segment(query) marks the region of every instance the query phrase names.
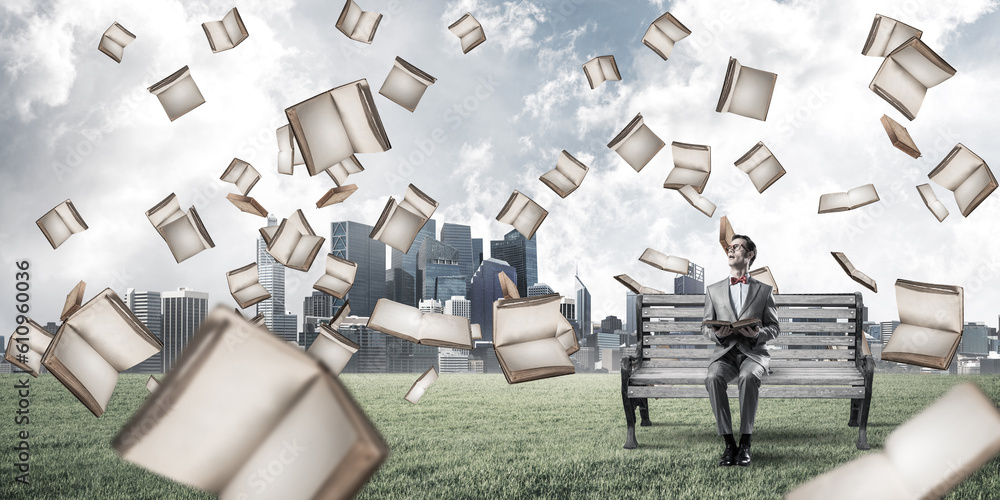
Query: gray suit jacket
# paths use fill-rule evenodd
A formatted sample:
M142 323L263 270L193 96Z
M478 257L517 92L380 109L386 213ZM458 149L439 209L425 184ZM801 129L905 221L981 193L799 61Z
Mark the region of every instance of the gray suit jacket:
M771 286L749 277L747 295L742 311L737 315L732 309L729 287L729 277L711 285L707 289L704 310L704 320L718 320L731 322L754 317L762 319L762 326L756 338L749 338L734 332L734 333L720 340L712 327L702 325L702 334L717 345L709 363L720 358L727 352L735 348L768 370L770 357L764 346L767 341L776 338L780 331Z

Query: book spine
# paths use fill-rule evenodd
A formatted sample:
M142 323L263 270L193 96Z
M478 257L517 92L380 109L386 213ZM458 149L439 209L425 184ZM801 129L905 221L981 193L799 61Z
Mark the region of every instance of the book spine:
M721 94L718 102L716 112L723 112L730 93L734 78L734 74L736 69L737 60L731 57L730 58Z
M370 233L369 238L377 240L381 235L382 230L389 217L394 210L396 205L395 199L390 196L378 220Z
M638 113L621 132L614 137L607 147L616 150L620 144L622 142L628 138L636 130L643 125L641 113Z

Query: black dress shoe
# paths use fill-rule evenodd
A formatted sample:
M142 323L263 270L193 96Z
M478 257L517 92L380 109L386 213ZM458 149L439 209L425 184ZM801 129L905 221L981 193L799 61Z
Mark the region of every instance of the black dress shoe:
M735 460L737 465L745 467L751 465L751 454L749 445L741 445L738 449Z
M737 452L737 448L733 445L727 444L725 449L719 461L718 466L732 466L736 462Z

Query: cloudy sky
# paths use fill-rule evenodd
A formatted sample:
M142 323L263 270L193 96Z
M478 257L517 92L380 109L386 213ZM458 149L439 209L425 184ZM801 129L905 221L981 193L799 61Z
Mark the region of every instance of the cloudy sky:
M15 261L31 259L31 316L42 323L57 319L66 293L81 279L88 283L87 299L102 289L171 290L183 285L211 293L212 302L233 306L224 273L253 261L260 218L240 212L224 198L236 188L218 179L234 156L250 162L264 175L251 194L280 219L301 208L317 233L328 238L331 221L352 220L374 225L389 195L399 198L411 182L440 203L435 220L472 225L474 238L498 239L511 228L493 220L514 188L527 194L550 212L538 231L539 280L570 296L576 269L593 294L593 317L624 316L625 289L611 277L626 272L645 285L672 291L673 276L636 261L647 246L703 265L708 283L724 278L728 269L717 241L719 217L727 214L737 231L751 235L760 247L756 266L769 266L783 293L862 292L872 320L897 319L893 282L899 278L965 287L965 319L996 326L1000 256L993 239L1000 231L996 193L963 219L949 190L931 183L951 214L942 224L925 208L915 188L959 141L990 163L1000 162L995 121L998 108L1000 25L995 2L971 1L956 5L916 0L903 2L635 1L623 9L618 1L551 0L423 2L364 0L361 7L384 14L372 45L352 41L334 28L341 6L318 0L240 1L237 6L251 36L235 49L213 55L199 24L220 19L235 4L216 1L5 1L0 9L0 102L0 275L0 322L14 330ZM275 129L284 123L284 109L323 91L366 77L393 148L386 153L358 155L366 171L349 179L361 188L345 203L317 210L314 202L333 184L327 176L277 175ZM876 12L923 29L923 40L957 70L956 76L929 90L916 120L910 122L867 88L882 59L859 54ZM195 205L217 246L178 265L143 213L173 191L184 208ZM714 112L729 58L779 75L766 122ZM719 206L712 219L692 208L678 193L660 187L672 165L670 141L711 145L714 170L703 195ZM397 55L437 78L413 114L376 93ZM207 103L172 123L146 88L187 64ZM667 146L638 174L605 145L638 113ZM65 199L71 198L90 228L53 251L33 221ZM765 141L788 173L761 195L732 163L759 141ZM563 200L538 181L564 148L591 168L581 188ZM646 27L667 10L693 31L665 62L640 42ZM817 215L818 196L874 182L882 201L850 212ZM447 26L469 11L483 24L488 41L464 55ZM614 54L623 79L591 90L580 66L594 56ZM102 33L115 20L136 35L119 65L96 49ZM915 160L892 147L878 119L885 113L906 126L924 155ZM316 263L308 273L287 270L288 307L296 315L323 267ZM876 295L849 280L829 254L840 250L880 285Z

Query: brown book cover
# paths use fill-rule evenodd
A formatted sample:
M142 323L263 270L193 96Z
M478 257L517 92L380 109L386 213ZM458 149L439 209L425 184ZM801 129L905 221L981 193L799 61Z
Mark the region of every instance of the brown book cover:
M316 203L316 208L322 208L343 202L358 190L358 186L355 184L351 184L343 186L332 188L319 199Z
M919 149L909 134L905 127L886 115L884 115L879 119L888 135L893 146L915 159L921 156Z
M231 203L243 212L267 218L268 211L252 197L244 196L234 193L229 193L226 197Z
M82 306L86 283L81 280L70 292L67 296L62 312L59 317L60 321L65 321Z
M506 273L502 272L498 273L498 277L504 299L516 298L520 298L520 296L515 283L508 277Z
M728 255L729 248L732 244L732 240L736 234L727 216L722 216L720 219L720 226L719 241L725 253Z

